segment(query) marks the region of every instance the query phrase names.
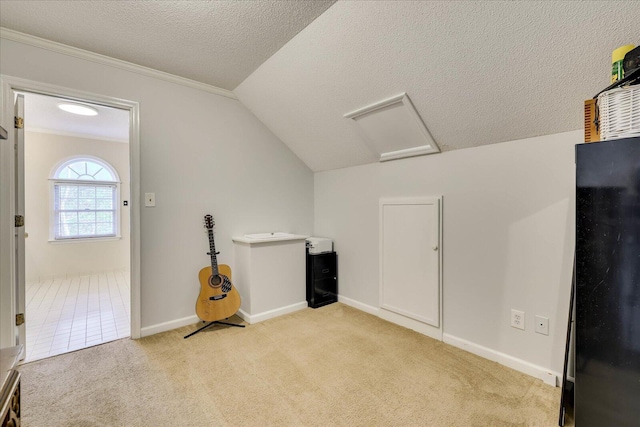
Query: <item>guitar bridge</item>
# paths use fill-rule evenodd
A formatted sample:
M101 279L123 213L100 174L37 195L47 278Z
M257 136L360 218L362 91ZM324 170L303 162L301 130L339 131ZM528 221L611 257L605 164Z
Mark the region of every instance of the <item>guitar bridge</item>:
M208 299L215 301L221 300L227 297L227 294L223 294L219 295L212 296Z

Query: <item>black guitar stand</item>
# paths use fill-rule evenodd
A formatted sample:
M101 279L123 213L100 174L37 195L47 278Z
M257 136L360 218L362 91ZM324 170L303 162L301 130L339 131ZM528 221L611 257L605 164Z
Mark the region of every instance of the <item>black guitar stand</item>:
M215 250L215 246L213 238L213 231L214 223L211 215L205 215L204 220L206 230L207 229L209 237L209 245L210 251L206 254L211 256L212 275L209 279L209 285L216 287L220 286L223 293L222 294L209 297L209 300L214 301L218 301L224 299L232 289L232 285L230 279L223 275L218 274L217 261L216 255L220 254ZM218 324L244 328L245 325L231 323L219 321L212 321L193 332L185 336L184 335L184 340L207 328L214 324ZM221 282L212 283L213 275L215 271L217 279Z
M245 328L245 325L235 324L226 322L218 321L213 321L200 328L193 332L183 337L186 339L205 329L214 324L220 324L229 326Z

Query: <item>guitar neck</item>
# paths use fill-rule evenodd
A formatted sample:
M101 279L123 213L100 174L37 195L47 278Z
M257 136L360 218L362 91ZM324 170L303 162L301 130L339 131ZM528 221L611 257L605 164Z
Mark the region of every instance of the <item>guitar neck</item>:
M212 274L213 276L218 275L219 273L215 243L214 238L213 231L214 230L210 229L208 231L211 260Z

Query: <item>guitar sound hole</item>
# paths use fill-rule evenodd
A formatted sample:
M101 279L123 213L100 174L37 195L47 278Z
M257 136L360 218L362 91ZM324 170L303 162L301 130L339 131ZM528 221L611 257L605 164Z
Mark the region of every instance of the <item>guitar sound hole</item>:
M220 275L214 275L210 276L209 285L215 288L216 288L220 286L222 282L222 277L221 279Z
M209 280L209 284L214 288L222 287L221 289L223 293L227 293L231 291L232 287L232 284L228 277L224 275L212 275Z

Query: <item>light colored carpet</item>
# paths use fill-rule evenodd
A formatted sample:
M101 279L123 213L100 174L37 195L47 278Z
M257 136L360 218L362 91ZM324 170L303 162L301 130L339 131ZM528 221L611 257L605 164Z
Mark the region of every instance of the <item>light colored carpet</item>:
M135 341L126 339L55 357L22 365L22 416L26 427L55 426L445 426L556 426L560 391L533 378L339 303L316 309L308 309L242 328L215 326L186 340L182 337L199 326L194 325Z

